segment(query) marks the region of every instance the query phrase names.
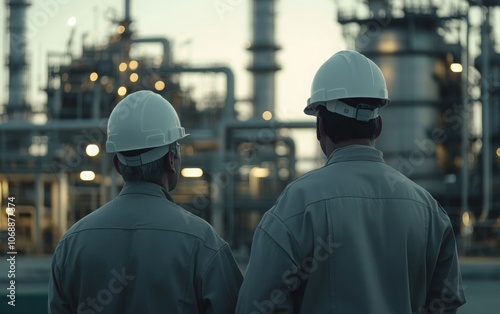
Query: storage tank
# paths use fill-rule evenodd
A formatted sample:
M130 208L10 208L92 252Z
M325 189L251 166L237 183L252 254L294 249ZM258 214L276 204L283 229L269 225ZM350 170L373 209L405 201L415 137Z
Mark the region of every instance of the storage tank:
M385 76L391 103L381 111L383 122L382 134L376 142L376 147L383 151L386 162L428 190L437 197L444 196L448 188L444 181L445 175L456 172L455 157L459 155L459 128L455 126L453 132L449 132L450 125L460 112L452 109L454 104L460 104L461 100L460 74L451 73L449 65L458 60L459 53L454 53L452 47L447 45L438 33L441 19L436 12L436 8L431 6L409 5L396 12L388 1L369 1L369 14L367 18L360 18L357 13L363 11L359 8L349 11L339 10L339 23L346 25L356 25L360 28L354 39L355 49L374 61L381 69Z

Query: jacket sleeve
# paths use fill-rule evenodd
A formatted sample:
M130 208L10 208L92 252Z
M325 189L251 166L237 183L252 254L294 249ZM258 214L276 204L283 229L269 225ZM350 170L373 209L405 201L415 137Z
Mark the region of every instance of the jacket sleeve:
M466 302L457 252L455 239L449 218L446 216L444 221L446 222L446 228L441 240L439 253L428 291L426 301L426 313L456 313L457 309ZM431 242L433 239L429 239Z
M226 243L214 256L209 262L207 266L202 273L201 291L202 305L205 313L215 313L219 314L230 313L234 313L239 289L243 279L241 272L235 261L229 246Z
M57 253L57 249L52 259L52 263L51 272L49 279L48 290L48 314L70 314L74 312L71 310L69 302L67 301L62 288L61 275L60 270L57 259L58 251Z
M272 214L268 212L263 218L256 231L254 236L250 258L245 274L245 278L241 287L239 295L236 313L294 313L298 310L291 295L300 288L301 282L300 275L298 275L299 266L294 260L291 247L294 246L292 237L284 225ZM276 233L281 235L281 237L271 235Z

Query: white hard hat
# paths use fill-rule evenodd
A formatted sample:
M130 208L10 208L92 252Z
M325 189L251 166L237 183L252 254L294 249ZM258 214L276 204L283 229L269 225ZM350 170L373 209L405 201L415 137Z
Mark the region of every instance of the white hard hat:
M317 111L317 105L324 105L328 110L348 117L363 121L367 121L378 116L378 108L374 109L368 109L364 108L358 109L343 103L338 99L353 98L368 98L384 100L383 105L389 103L388 93L385 80L381 70L375 63L363 55L355 51L349 50L344 50L335 54L326 61L318 70L313 80L311 91L311 95L307 102L304 112L309 115L315 115Z
M169 150L171 144L189 135L185 133L184 129L181 125L177 114L172 105L165 99L161 96L151 91L139 91L129 95L119 102L111 113L108 121L106 151L109 153L118 153L117 155L121 163L131 166L137 166L151 162L164 156ZM125 156L119 152L142 149L155 148L137 156Z

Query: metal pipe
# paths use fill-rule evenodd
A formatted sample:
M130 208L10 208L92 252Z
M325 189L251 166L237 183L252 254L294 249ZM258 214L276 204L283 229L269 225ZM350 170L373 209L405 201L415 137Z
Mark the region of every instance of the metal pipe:
M93 88L92 108L92 119L97 120L99 120L101 112L100 111L100 107L102 99L102 89L101 84L95 84Z
M43 252L43 221L45 213L44 206L44 184L41 173L37 172L35 175L35 208L34 217L35 223L34 238L34 251L39 254Z
M249 120L251 121L236 121L223 124L225 128L230 129L272 129L274 130L282 128L316 128L316 122L312 121L311 122L307 121L286 121L282 122L272 121L255 121Z
M59 231L60 231L58 227L59 225L59 216L60 200L61 200L59 195L60 191L59 180L56 181L52 182L51 187L51 196L52 210L52 214L50 218L50 225L51 229L54 233L54 240L56 240L56 244L60 236Z
M490 11L487 6L483 6L483 22L481 26L481 51L482 55L481 74L482 124L482 147L483 175L483 202L482 211L479 220L484 221L488 218L491 202L491 170L492 166L491 153L490 124L490 117L489 90L490 84L489 80L490 52Z
M465 45L462 45L462 62L463 66L462 81L462 99L463 103L462 107L463 109L461 131L462 144L461 151L462 158L461 179L461 213L468 211L468 201L469 185L468 179L469 173L468 166L469 162L468 158L469 150L469 100L469 94L468 90L469 84L469 54L470 30L469 9L465 14L465 23L466 41Z
M74 130L79 131L87 129L101 129L105 134L107 126L107 119L103 119L97 120L89 119L87 120L58 120L50 121L43 125L35 124L25 121L11 121L4 123L0 124L0 131L16 131L31 130L36 131L59 130L63 130L67 131Z
M125 14L124 19L125 21L130 22L131 20L131 13L130 15L131 9L131 0L125 0Z
M233 71L228 67L223 66L217 67L193 67L171 66L162 66L157 70L161 72L172 73L207 73L205 72L223 73L226 77L226 95L224 111L224 119L230 120L234 120L236 118L236 114L234 106L235 104L235 79Z
M163 54L162 65L167 65L172 63L173 59L170 42L168 39L161 37L151 37L147 38L136 38L131 40L132 44L137 43L158 43L162 44L163 48Z
M77 131L93 129L102 131L104 135L107 128L107 119L95 120L91 119L85 120L60 120L50 121L43 125L34 124L29 122L21 121L11 121L0 124L0 133L3 137L8 136L7 132L12 131ZM288 128L315 128L317 124L313 121L284 121L286 122L258 121L253 120L245 121L232 120L221 123L225 128L232 129L258 129L267 128L271 129ZM205 140L214 139L216 135L213 129L194 129L190 131L191 137L200 140ZM0 143L3 147L6 141L2 140ZM0 151L6 151L5 147ZM55 136L50 135L51 139Z

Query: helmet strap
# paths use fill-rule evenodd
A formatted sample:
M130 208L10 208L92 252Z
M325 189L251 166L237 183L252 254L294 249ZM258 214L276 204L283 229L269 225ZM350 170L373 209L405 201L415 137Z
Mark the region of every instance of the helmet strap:
M360 104L355 108L355 107L350 106L339 100L326 101L325 106L328 111L347 117L355 119L359 121L368 122L369 120L377 118L379 115L379 108L370 108L368 105Z
M163 146L157 147L139 155L133 156L126 156L120 153L116 153L118 159L122 164L133 167L141 166L148 163L152 162L166 155L171 149L170 145Z

